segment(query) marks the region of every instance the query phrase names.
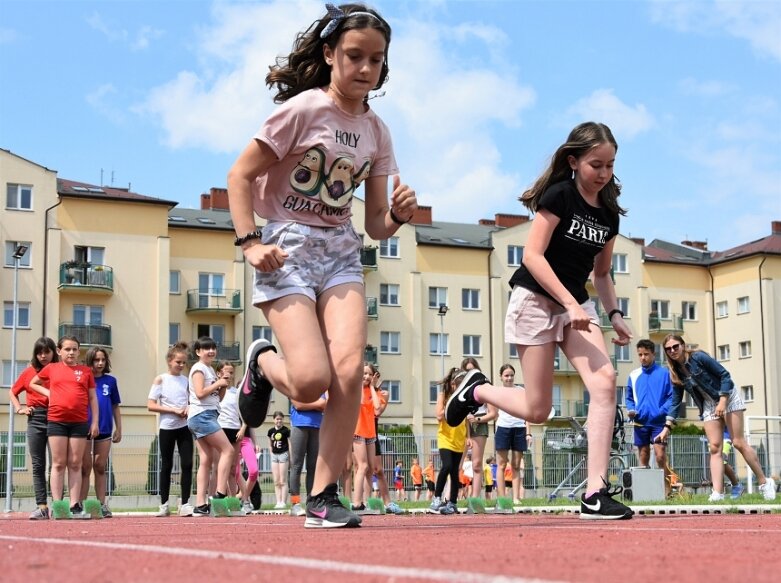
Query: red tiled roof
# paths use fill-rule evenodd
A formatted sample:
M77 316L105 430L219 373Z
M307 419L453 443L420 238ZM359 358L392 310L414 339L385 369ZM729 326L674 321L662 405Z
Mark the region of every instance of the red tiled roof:
M81 182L58 178L57 181L57 189L60 196L109 200L121 200L125 201L164 205L173 208L178 204L177 202L144 195L133 192L126 188L121 188L109 186L99 186Z

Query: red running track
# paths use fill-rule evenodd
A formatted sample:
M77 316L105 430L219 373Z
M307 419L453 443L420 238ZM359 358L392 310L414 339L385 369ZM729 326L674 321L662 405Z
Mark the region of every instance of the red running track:
M241 518L120 517L87 521L28 521L25 514L12 514L0 519L0 579L3 583L66 582L95 583L196 583L207 581L313 582L317 583L443 581L462 583L493 581L506 583L553 582L609 583L613 581L650 582L781 582L781 514L642 516L619 522L584 521L571 514L550 515L364 516L364 526L358 529L311 530L303 528L303 519L280 515L253 516Z

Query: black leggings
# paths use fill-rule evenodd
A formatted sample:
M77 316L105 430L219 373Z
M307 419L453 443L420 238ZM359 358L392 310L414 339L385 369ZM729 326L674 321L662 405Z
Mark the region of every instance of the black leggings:
M462 453L446 449L440 448L439 453L442 465L438 475L435 490L435 496L441 498L448 476L450 479L450 495L449 500L455 503L458 501L459 483L459 470Z
M181 503L184 504L188 502L191 493L193 461L193 450L194 446L192 434L187 426L171 430L159 429L159 447L161 460L159 480L161 503L164 504L168 502L170 491L171 475L173 466L174 446L178 447L181 464Z

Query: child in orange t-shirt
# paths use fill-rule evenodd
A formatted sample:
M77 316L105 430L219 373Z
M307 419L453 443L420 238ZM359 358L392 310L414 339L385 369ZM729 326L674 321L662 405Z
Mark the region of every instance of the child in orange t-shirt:
M419 501L423 486L423 471L419 464L418 458L413 458L412 463L410 469L410 474L412 481L413 485L413 489L415 493L415 500Z
M353 492L352 509L359 511L366 510L363 501L365 484L370 480L375 459L375 444L377 437L375 425L375 415L381 405L377 384L378 376L373 365L365 362L362 380L363 384L361 403L353 440L353 451L355 463L355 474L353 482Z
M97 437L99 416L94 377L91 368L77 363L80 347L78 339L72 336L65 336L58 341L57 350L61 362L47 364L30 382L29 388L48 398L49 404L47 415L47 433L52 459L50 482L53 500L61 500L63 496L64 477L66 468L68 472L70 511L76 515L83 515L81 495L81 463L87 443L86 437ZM91 416L88 423L88 406Z

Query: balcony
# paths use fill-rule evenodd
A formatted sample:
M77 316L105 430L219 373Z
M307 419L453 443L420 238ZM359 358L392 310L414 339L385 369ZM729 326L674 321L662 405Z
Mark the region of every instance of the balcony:
M553 407L555 411L554 417L583 417L587 416L588 410L588 404L582 400L567 400L561 399L553 402Z
M227 361L235 363L240 363L242 360L242 356L240 342L236 341L237 342L217 343L217 352L215 357L215 361ZM193 363L198 359L192 354L188 356L189 365Z
M682 334L684 330L683 327L683 316L674 313L671 318L659 318L654 312L649 317L648 325L650 334Z
M112 347L111 332L111 325L84 324L64 323L59 323L58 332L58 337L69 336L73 336L77 338L82 347L99 346L108 348Z
M85 262L67 261L60 265L58 289L62 292L72 291L102 294L113 294L113 270L110 266L102 265L95 265Z
M375 271L378 269L377 260L377 246L364 246L361 250L361 263L363 266L363 273L365 274L371 271Z
M378 351L377 347L368 344L365 348L364 356L364 360L369 363L374 365L378 365Z
M367 315L369 320L378 320L378 303L376 297L367 297L366 299Z
M236 314L241 313L242 309L241 300L241 290L236 289L214 288L208 289L192 289L187 291L187 305L186 312L194 312L216 314Z

